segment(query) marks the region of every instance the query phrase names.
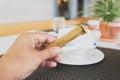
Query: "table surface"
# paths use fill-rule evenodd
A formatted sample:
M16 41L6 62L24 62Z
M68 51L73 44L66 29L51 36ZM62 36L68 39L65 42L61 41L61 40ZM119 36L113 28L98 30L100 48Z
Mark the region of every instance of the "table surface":
M39 21L27 22L22 22L8 23L4 24L6 23L2 24L0 24L0 37L12 35L21 33L22 32L28 31L31 30L43 30L41 31L46 30L52 30L53 29L52 26L52 20L47 20L43 21ZM65 21L66 25L71 25L80 24L80 21L74 20L67 20Z
M105 56L104 60L98 63L90 65L78 66L69 65L61 64L57 64L59 65L55 68L44 68L46 67L39 68L31 75L27 78L24 80L120 80L120 50L111 49L107 48L103 48L97 47L97 49L101 50L105 55Z

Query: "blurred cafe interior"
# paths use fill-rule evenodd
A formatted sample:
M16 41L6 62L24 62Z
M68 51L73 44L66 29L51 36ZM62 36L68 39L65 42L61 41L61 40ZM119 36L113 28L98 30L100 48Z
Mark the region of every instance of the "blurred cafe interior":
M92 9L97 0L43 0L34 0L36 1L31 0L27 1L27 0L6 0L0 0L0 36L2 37L11 35L18 34L25 31L34 30L53 30L53 22L55 17L62 17L66 20L65 21L66 26L71 25L82 24L86 26L91 32L92 36L93 37L98 41L98 45L102 45L107 42L111 44L113 43L115 44L120 43L119 37L119 33L117 39L101 39L101 33L99 29L100 21L101 23L101 18L99 17L94 17L93 15L94 13ZM118 16L116 20L118 22L120 22L120 18ZM118 24L117 24L118 26L120 25ZM117 32L115 31L114 31L112 32ZM103 43L103 44L100 43L104 42Z
M100 50L100 55L98 51L98 56L97 53L94 57L96 56L100 59L91 59L91 63L89 63L90 61L89 59L88 63L84 64L84 59L82 58L83 62L79 64L82 65L88 65L99 62L105 59L102 58L106 58L104 62L99 65L93 66L96 70L98 69L102 70L103 67L104 69L104 70L109 72L113 67L108 68L110 69L106 69L108 67L105 62L110 62L108 61L107 60L109 56L110 59L115 52L118 56L114 56L114 59L119 56L120 57L120 1L118 0L114 0L111 3L108 1L112 1L112 0L0 0L0 55L4 55L4 54L8 48L12 45L15 40L22 32L26 32L43 31L51 35L56 35L54 36L60 37L62 36L78 25L82 24L87 32L85 36L81 37L79 37L68 45L68 46L72 46L74 44L80 44L79 47L83 53L86 52L86 48L93 48L99 48L98 49L94 51ZM94 71L93 72L94 75L98 75L98 77L94 79L93 78L93 77L85 79L86 78L80 78L80 79L81 80L118 80L120 79L120 75L119 74L119 79L110 78L110 76L112 76L112 72L111 71L111 75L101 71L101 74L98 73ZM110 26L108 27L110 28L105 28L106 31L100 31L103 29L102 25ZM71 78L72 79L67 79L62 78L57 80L79 80L79 79L75 79ZM105 76L109 76L109 78L105 77L104 77L105 79L101 78L100 76L102 73ZM112 65L112 61L110 65L109 63L108 63L109 67L111 65L111 66L115 65L114 60ZM41 78L41 80L51 80L53 79ZM108 8L104 7L103 8L104 4L108 4ZM61 72L59 71L59 67L65 65L60 65L57 70L55 71ZM92 67L87 69L88 70L93 71ZM106 17L101 16L102 14L104 15L108 15L107 17L105 16ZM31 80L32 76L27 79L27 80ZM105 22L102 21L108 20L109 23ZM75 45L73 49L78 48ZM113 11L111 6L115 6L114 7ZM80 71L84 71L87 67L85 67L84 70L80 69L82 70ZM117 75L119 72L117 73L113 72L113 73ZM111 21L112 15L114 19L115 20L112 19ZM119 60L115 60L120 62L120 59L119 57ZM66 68L66 72L67 70L66 66L62 68ZM115 7L118 3L119 6ZM109 55L109 52L111 52L111 55ZM86 72L85 73L89 75L90 74ZM106 8L107 12L104 11ZM60 73L61 75L65 72L61 73L63 72ZM115 2L114 1L118 1L117 3ZM111 31L112 32L107 32L107 31ZM115 14L113 13L117 13L117 15ZM81 48L85 48L84 50ZM101 52L103 53L101 56ZM90 73L91 76L92 74L93 73ZM120 63L119 64L118 68L120 65ZM69 63L67 66L70 65ZM79 67L78 65L76 68ZM100 8L101 9L101 13L100 10ZM72 68L68 68L69 69L73 68L71 67ZM115 76L113 76L113 77L117 77ZM42 69L45 70L47 69ZM118 71L120 70L115 70ZM73 73L74 75L74 70ZM33 77L35 76L34 74ZM100 15L99 14L100 11Z

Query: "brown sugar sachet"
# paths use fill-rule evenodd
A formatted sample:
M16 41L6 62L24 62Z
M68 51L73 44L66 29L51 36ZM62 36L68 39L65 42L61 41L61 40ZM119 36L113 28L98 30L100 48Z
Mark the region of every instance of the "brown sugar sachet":
M46 48L51 47L57 46L62 47L67 43L71 41L80 35L82 35L86 33L86 32L83 27L83 25L78 25L77 27L72 30L62 37L51 44L47 46L48 47Z

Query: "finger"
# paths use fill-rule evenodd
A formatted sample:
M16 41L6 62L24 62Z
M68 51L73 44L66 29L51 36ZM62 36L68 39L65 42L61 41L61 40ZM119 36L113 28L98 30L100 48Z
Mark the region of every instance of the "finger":
M34 35L33 35L35 39L35 43L38 44L43 43L47 42L45 43L50 43L54 42L57 38L53 36L46 33L36 32L38 33L34 33Z
M54 57L53 56L53 60L56 62L60 62L60 60L61 60L59 56L58 55Z
M40 65L42 66L46 66L47 63L46 62L54 62L54 63L60 62L60 57L58 56L53 57L53 58L49 59L41 63ZM50 65L48 64L48 65ZM49 66L48 67L49 67Z
M57 65L57 63L52 61L46 61L46 67L56 67Z
M56 39L57 41L57 37L51 36L52 35L47 35L47 41L46 41L48 44L53 43Z
M41 44L35 44L36 49L37 48L39 48L43 45Z
M57 65L57 63L52 61L47 60L47 61L42 62L40 65L40 66L47 67L56 67Z
M42 62L46 60L54 57L62 52L62 49L59 47L52 47L39 51L40 58Z

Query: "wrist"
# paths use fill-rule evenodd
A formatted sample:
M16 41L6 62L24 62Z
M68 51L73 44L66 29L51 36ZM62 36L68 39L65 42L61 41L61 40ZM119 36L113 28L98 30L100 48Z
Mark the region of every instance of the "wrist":
M1 57L0 59L0 80L18 80L15 76L13 72L12 73L12 69L11 71L9 67L8 66L6 62L5 64L5 62Z

